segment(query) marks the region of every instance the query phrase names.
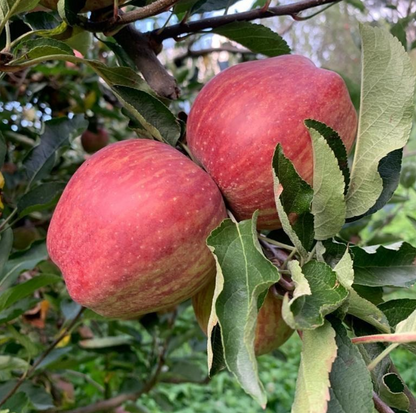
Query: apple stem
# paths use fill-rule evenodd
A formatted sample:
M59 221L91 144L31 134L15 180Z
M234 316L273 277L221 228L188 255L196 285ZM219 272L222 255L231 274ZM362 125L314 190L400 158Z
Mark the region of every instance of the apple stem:
M227 214L231 220L234 224L238 224L238 222L230 210L227 209Z

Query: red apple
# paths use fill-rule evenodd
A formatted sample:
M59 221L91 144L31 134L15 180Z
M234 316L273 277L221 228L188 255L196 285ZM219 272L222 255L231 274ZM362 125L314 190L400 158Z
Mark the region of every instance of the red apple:
M85 5L81 11L82 12L93 11L108 7L113 5L114 4L114 0L85 0ZM39 4L50 9L55 10L57 9L57 5L59 0L41 0ZM123 4L126 0L119 0L119 5Z
M282 302L282 297L279 297L274 287L271 287L258 314L255 335L255 352L257 356L271 352L279 347L292 335L293 331L284 321L281 314ZM215 286L215 281L212 281L193 297L192 301L196 317L199 324L204 333L207 334L207 328L211 309Z
M227 214L220 192L208 174L177 150L165 144L145 139L133 139L112 144L90 157L71 178L54 212L47 235L47 247L51 258L62 271L69 293L75 301L107 317L128 319L147 313L171 307L191 297L215 275L215 262L206 244L206 238Z
M109 144L109 136L106 130L102 128L98 128L96 132L88 130L84 131L81 137L81 143L84 150L89 154L97 152Z
M345 84L340 76L334 72L318 68L307 58L297 55L285 55L278 57L238 64L215 76L199 93L189 115L187 126L187 137L190 149L218 185L237 218L241 220L250 218L255 210L260 209L258 229L272 229L280 227L274 200L271 162L276 145L280 142L285 154L293 163L300 177L312 184L313 162L311 140L303 120L310 118L323 122L338 132L349 152L355 139L357 124L357 116Z

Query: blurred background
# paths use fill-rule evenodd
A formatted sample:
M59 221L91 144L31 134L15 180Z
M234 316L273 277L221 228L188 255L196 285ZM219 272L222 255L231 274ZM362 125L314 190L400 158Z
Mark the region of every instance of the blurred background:
M147 315L141 319L122 322L105 320L88 310L79 324L38 367L33 378L24 385L25 399L20 401L18 413L37 411L64 411L122 394L140 391L157 365L161 347L165 347L165 358L157 384L143 394L137 402L128 401L116 413L136 412L231 413L263 411L240 387L228 372L222 372L210 380L206 378L206 341L195 320L190 303L184 303L172 312ZM2 172L5 180L4 199L6 217L15 201L24 191L27 181L21 167L22 161L37 143L44 121L57 117L85 114L94 133L103 129L111 143L134 136L135 132L122 113L119 103L101 80L86 65L58 62L46 62L40 66L0 78L0 129L9 144ZM357 111L360 103L360 43L358 25L363 22L387 28L402 42L412 59L416 71L416 2L411 0L369 1L350 0L341 2L310 18L314 10L305 11L297 22L289 17L266 19L261 22L282 35L295 53L310 57L316 65L336 71L345 79ZM79 307L69 299L64 284L60 283L40 290L37 295L18 302L0 316L0 322L15 320L0 327L0 397L7 392L29 360L36 357L67 323L74 319ZM216 34L198 34L179 41L165 41L161 59L178 81L182 91L180 99L170 105L173 112L185 118L197 93L207 81L222 70L239 62L262 57ZM416 128L413 128L411 138L405 150L401 183L392 200L385 208L371 217L346 226L340 235L346 240L362 246L406 241L416 246ZM299 362L300 340L295 334L279 351L259 358L260 377L267 390L269 401L266 412L288 413L291 408ZM38 273L59 274L59 270L46 257L44 240L53 208L44 211L35 211L14 221L13 265L25 265L19 277L29 279ZM70 45L84 56L115 65L114 44L107 38L81 33L70 41ZM66 182L83 161L90 156L78 137L61 154L49 180ZM415 355L398 349L391 355L408 386L416 393ZM169 25L179 21L185 16L180 3L174 14L168 12L136 24L141 31L163 28L169 18ZM237 2L230 0L228 14L261 6L264 2L244 0ZM16 19L10 27L14 39L27 30L24 20ZM416 290L410 289L404 292L386 291L385 297L416 298ZM195 13L191 19L223 14L225 10L208 13ZM5 43L4 34L0 41L1 49ZM30 13L24 18L30 21ZM54 18L50 13L51 25Z

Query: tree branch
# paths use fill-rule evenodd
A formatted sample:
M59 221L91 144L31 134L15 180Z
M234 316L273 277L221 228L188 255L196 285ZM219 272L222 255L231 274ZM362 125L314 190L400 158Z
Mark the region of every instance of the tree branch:
M219 27L229 23L240 21L251 21L256 19L287 15L294 16L302 11L327 4L335 4L341 0L304 0L298 2L269 8L266 10L261 9L261 8L239 13L208 18L185 23L181 23L167 27L163 31L155 30L149 33L156 41L161 42L166 39L171 38L177 38L182 34L199 32L206 29L211 29Z
M237 21L251 21L256 19L287 15L295 17L299 13L305 10L328 4L334 4L342 0L303 0L295 3L273 7L256 9L245 12L208 18L186 23L182 22L178 24L170 26L162 30L158 29L148 33L152 38L160 42L168 38L176 38L183 34L199 32L206 29L219 27L226 24ZM158 0L148 5L122 15L115 15L108 19L101 21L93 21L79 15L78 25L88 31L93 32L113 32L130 23L149 17L156 15L167 10L177 3L178 0Z
M118 32L114 37L118 43L125 51L134 62L138 69L142 74L147 82L154 91L161 96L166 98L176 100L179 96L179 88L176 81L167 71L158 59L156 54L160 51L161 45L153 42L151 38L135 29L133 25L129 25Z
M157 0L147 5L123 14L114 14L111 18L101 21L95 21L79 16L79 26L90 32L110 32L121 28L124 26L139 20L159 14L167 10L180 0Z

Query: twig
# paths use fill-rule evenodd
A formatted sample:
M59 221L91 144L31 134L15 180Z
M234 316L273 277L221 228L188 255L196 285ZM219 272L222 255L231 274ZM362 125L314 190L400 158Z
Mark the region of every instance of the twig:
M157 0L152 3L121 15L120 14L114 15L109 19L98 22L92 21L82 17L79 17L78 25L88 31L95 32L110 32L122 28L122 27L139 20L159 14L167 10L177 3L179 0Z
M248 49L244 49L232 46L228 46L224 45L224 46L216 48L209 48L198 50L193 50L189 49L186 53L180 55L174 58L174 63L177 65L187 58L191 58L203 56L213 53L218 52L222 52L224 51L229 53L242 54L256 54Z
M114 37L120 45L134 62L138 69L143 75L147 82L154 91L161 96L166 98L176 100L179 96L179 89L176 81L167 71L157 58L157 54L161 49L161 45L156 43L148 36L140 32L131 25L119 31Z
M304 0L299 2L269 8L266 10L262 10L261 8L239 13L214 17L173 25L165 28L163 32L159 34L157 29L149 33L153 38L159 42L169 38L177 38L183 34L190 33L200 32L207 29L213 29L232 22L243 21L250 21L262 18L266 18L286 15L293 16L304 10L332 3L339 2L332 0Z
M0 402L0 407L8 400L13 396L23 383L27 377L31 375L34 371L40 364L51 352L66 335L70 332L77 322L81 316L85 309L86 308L81 308L75 318L70 322L66 328L64 328L58 338L53 341L45 351L35 362L32 366L26 373L22 375L15 385L6 395Z
M290 245L279 242L265 236L259 236L259 239L263 240L261 241L265 241L268 243L284 249L291 251L295 250L295 247Z
M394 413L394 411L383 401L381 399L376 392L373 391L373 400L375 408L379 413Z

